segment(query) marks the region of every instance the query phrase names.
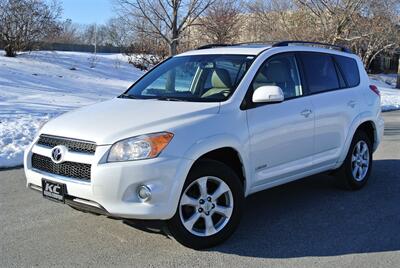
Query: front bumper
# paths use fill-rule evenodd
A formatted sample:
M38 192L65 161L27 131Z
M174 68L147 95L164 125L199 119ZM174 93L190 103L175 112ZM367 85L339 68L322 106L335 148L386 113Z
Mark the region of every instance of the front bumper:
M24 162L24 167L27 180L27 187L40 189L42 178L66 184L68 200L75 200L87 205L100 208L105 213L99 213L121 218L144 219L158 219L163 220L171 218L176 212L181 191L188 172L191 166L193 161L188 159L172 157L160 157L152 159L126 162L106 163L102 160L110 146L98 146L94 156L85 160L85 156L78 153L69 153L68 160L72 161L76 159L81 162L86 161L91 163L91 181L89 182L61 176L37 170L32 168L31 163L32 152L39 152L44 155L49 155L51 150L37 145L33 145L26 151ZM143 202L137 197L137 188L141 185L146 185L151 189L152 195L150 200Z

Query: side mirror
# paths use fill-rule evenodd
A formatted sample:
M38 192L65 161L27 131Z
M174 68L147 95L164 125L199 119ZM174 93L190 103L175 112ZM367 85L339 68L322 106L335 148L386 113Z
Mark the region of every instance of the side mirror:
M262 86L257 88L254 92L252 97L252 101L255 103L271 103L282 102L284 99L284 95L282 89L278 86Z

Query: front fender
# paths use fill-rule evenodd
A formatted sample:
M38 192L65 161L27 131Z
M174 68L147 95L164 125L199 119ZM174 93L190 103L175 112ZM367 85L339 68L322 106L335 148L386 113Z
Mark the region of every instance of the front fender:
M205 154L215 150L228 147L233 149L237 152L241 162L245 176L246 183L245 184L245 195L247 195L249 186L250 185L249 181L252 176L249 166L250 166L249 155L249 146L248 141L242 141L238 138L232 135L220 134L216 134L218 135L209 136L199 140L189 147L184 154L184 158L186 158L195 161Z

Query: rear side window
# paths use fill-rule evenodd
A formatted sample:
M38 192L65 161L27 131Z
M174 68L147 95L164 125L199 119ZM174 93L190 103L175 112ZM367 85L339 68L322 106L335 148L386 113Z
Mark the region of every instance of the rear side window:
M347 83L348 88L349 87L353 87L357 86L360 82L360 77L358 68L357 63L354 59L342 56L335 55L334 58L336 62L339 66L342 73Z
M317 53L301 53L301 57L303 64L304 73L308 86L310 93L315 93L327 91L336 89L340 88L337 72L331 56L327 54Z

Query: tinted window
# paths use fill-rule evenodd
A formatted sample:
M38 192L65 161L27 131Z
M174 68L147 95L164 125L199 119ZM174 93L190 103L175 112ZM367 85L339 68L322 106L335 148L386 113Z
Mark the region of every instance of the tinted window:
M338 76L340 88L346 88L347 86L341 71L339 68L338 64L335 63L335 66L336 72Z
M285 98L295 97L302 95L302 90L299 75L295 58L292 54L281 54L272 57L265 62L261 67L258 72L252 84L252 89L254 90L262 86L269 85L273 85L278 86L282 89Z
M321 92L340 88L338 78L336 71L335 66L330 55L326 54L318 53L302 53L301 56L304 68L304 72L308 85L311 94L312 93Z
M357 63L354 59L342 56L338 56L336 55L334 56L335 60L339 66L342 73L347 83L348 87L354 87L358 85L360 81L359 71L358 68Z

